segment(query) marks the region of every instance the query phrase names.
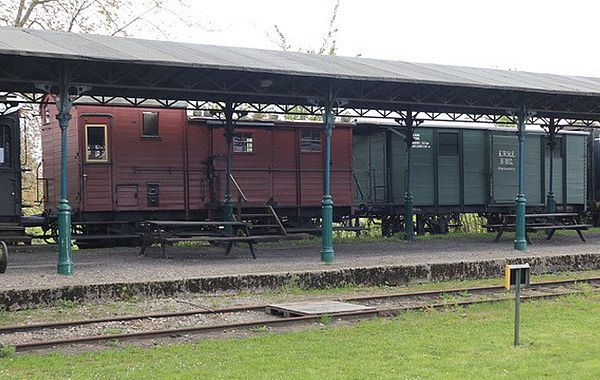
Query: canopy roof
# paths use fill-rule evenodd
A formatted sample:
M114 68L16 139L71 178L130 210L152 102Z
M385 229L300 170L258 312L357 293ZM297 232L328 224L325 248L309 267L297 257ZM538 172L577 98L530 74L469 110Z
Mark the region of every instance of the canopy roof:
M36 83L57 83L64 66L73 68L72 82L92 87L89 94L112 96L150 96L167 99L223 100L306 104L309 97L323 98L330 90L350 107L393 109L408 106L429 111L485 111L515 109L522 100L539 112L555 111L566 117L596 118L600 111L600 79L582 77L396 61L321 55L303 53L205 45L3 27L0 31L0 90L19 91L33 91Z

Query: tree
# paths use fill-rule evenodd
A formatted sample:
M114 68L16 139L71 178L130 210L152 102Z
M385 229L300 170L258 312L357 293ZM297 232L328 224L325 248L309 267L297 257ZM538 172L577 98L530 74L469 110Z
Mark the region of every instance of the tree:
M336 26L337 17L340 4L340 0L336 0L329 20L327 33L323 34L321 46L317 49L304 47L299 47L295 50L308 53L319 54L335 55L337 51L337 45L336 36L339 30ZM291 50L292 46L288 42L287 38L279 26L280 25L274 24L275 39L272 35L268 34L269 38L282 50L287 51Z
M86 33L96 33L114 36L134 36L143 30L147 32L148 26L158 36L170 39L169 27L176 23L190 27L199 26L192 18L187 18L181 10L189 9L186 0L0 0L0 25L25 28ZM36 105L25 105L21 111L22 126L21 131L21 162L32 171L23 171L23 203L34 205L36 198L36 169L41 161L41 119Z
M164 20L166 16L176 22L191 26L196 23L184 17L179 9L187 9L186 0L0 0L0 23L8 26L74 32L95 33L126 36L135 35L142 28L152 27L156 33L166 38L169 37L168 27L172 25ZM160 18L160 24L155 21Z
M328 24L327 32L323 35L321 45L318 49L302 47L298 47L297 50L301 52L324 55L336 55L337 49L337 43L336 36L339 30L336 25L336 22L339 9L340 1L336 0ZM292 49L292 47L288 42L288 40L285 35L276 23L274 26L276 37L274 39L272 35L268 35L271 39L281 50L288 51ZM320 120L320 116L315 116L301 115L302 111L301 107L295 107L290 111L301 113L299 114L287 114L283 117L288 120Z

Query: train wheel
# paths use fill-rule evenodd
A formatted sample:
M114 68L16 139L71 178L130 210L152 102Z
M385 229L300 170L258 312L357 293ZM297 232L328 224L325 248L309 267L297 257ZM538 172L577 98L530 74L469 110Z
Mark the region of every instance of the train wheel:
M0 273L4 273L6 270L8 262L8 250L7 246L4 241L0 241Z

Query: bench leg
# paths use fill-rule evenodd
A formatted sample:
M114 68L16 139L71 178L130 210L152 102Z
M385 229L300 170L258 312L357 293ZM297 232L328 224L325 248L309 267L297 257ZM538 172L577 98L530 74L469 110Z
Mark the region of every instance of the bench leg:
M232 241L230 241L227 246L225 254L226 256L229 255L235 243Z
M142 243L140 251L140 256L144 256L148 241L146 238L143 238L142 241Z
M550 230L547 236L546 240L550 240L554 235L556 231L557 230L551 229L553 230Z
M254 242L249 241L247 242L253 259L257 259L256 258L254 247Z
M497 235L494 240L496 242L498 242L500 239L504 231L503 229L500 229L497 234Z
M580 238L583 242L586 242L586 240L581 230L577 229L579 230L576 230Z
M166 249L166 243L163 241L161 241L161 252L164 258L167 259L168 259L168 257Z
M533 241L531 239L529 235L530 234L526 232L525 236L526 238L527 243L531 245L533 245Z

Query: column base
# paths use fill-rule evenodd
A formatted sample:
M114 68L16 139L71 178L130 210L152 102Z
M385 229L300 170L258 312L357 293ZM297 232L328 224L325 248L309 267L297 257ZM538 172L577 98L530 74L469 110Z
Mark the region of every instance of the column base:
M518 194L516 200L516 206L515 235L514 248L515 250L526 251L527 247L526 234L526 223L525 219L526 207L526 199L524 194Z
M411 193L407 192L404 197L404 213L405 235L405 239L409 241L415 241L414 233L413 212L413 196Z
M72 260L71 239L71 208L67 199L60 199L58 207L58 224L59 228L58 249L58 256L57 273L63 275L72 275L74 272L74 265Z
M549 213L555 213L556 211L556 201L555 196L553 192L549 192L546 197L546 211Z
M332 227L333 219L333 201L331 195L327 194L323 196L322 203L322 224L321 228L322 248L320 252L321 257L321 261L327 263L333 263L335 255L333 248L333 225Z

